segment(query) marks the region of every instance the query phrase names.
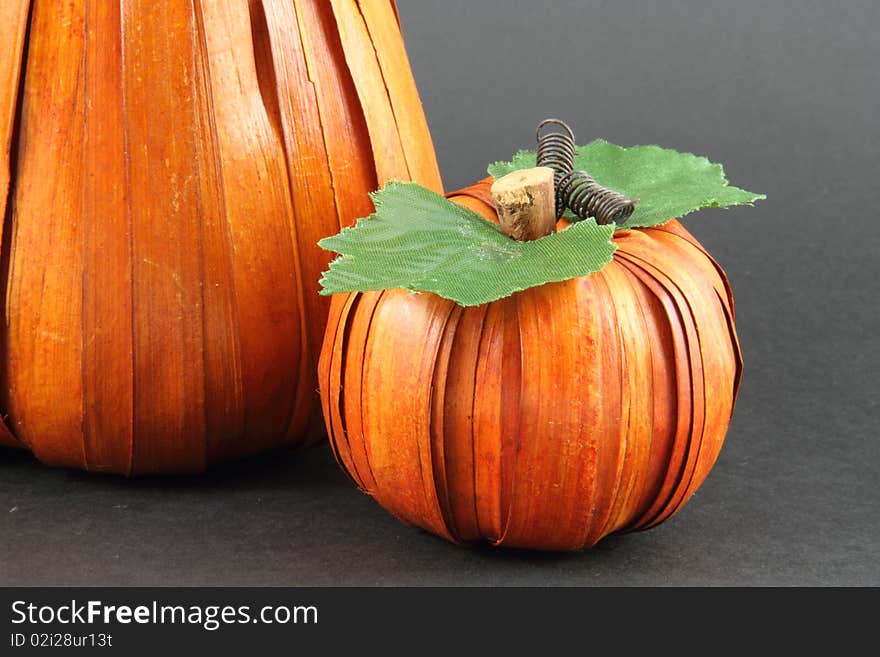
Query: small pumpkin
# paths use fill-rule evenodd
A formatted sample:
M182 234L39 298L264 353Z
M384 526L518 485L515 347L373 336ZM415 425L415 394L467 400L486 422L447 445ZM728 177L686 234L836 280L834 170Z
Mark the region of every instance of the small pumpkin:
M315 243L369 210L368 193L388 178L411 179L440 190L438 169L392 0L69 0L4 0L0 5L0 212L3 222L0 292L6 310L0 336L0 445L26 447L47 464L127 474L201 471L213 463L320 438L315 367L330 302L318 296L317 281L329 258Z
M325 419L336 458L355 483L400 519L456 542L486 541L503 546L569 550L591 546L608 534L651 528L677 513L703 482L718 456L733 410L743 365L735 331L733 299L724 272L677 220L656 227L616 230L614 259L593 275L533 287L480 306L464 307L434 294L395 289L334 295L319 365L319 381ZM497 220L488 179L448 196L492 222Z

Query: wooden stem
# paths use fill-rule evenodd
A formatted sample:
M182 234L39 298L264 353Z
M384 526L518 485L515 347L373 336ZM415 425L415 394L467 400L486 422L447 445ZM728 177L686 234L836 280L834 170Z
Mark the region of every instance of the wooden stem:
M491 194L495 202L501 228L506 235L518 241L530 241L554 233L556 224L555 209L554 178L553 170L548 167L537 167L512 172L494 181L491 187Z

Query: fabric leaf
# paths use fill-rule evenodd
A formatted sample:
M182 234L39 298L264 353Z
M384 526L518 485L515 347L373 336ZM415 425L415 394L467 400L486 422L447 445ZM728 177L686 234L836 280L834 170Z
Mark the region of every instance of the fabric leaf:
M721 165L712 163L704 157L651 145L624 148L602 140L597 140L587 145L578 147L575 163L575 169L584 169L599 183L638 201L634 213L625 224L626 228L645 227L661 224L703 208L716 207L720 208L750 204L765 197L729 185ZM510 162L497 162L489 167L489 174L497 178L516 170L535 166L535 153L528 151L519 151ZM573 220L579 219L567 211L566 218Z
M616 248L611 241L614 226L599 226L592 220L577 223L557 233L529 242L518 242L504 235L496 225L485 220L481 216L414 183L390 182L384 189L371 194L377 212L357 224L319 242L320 247L340 254L321 278L322 294L401 288L416 291L432 292L465 306L480 305L531 287L590 274L602 268L611 258Z

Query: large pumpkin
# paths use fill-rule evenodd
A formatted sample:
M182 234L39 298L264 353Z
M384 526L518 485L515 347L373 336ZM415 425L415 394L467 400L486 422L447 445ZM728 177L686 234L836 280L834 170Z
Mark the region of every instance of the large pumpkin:
M394 290L335 295L318 371L324 412L336 457L355 482L395 516L455 541L485 540L509 546L554 549L589 547L608 534L652 527L676 513L705 479L720 450L732 412L742 367L734 326L733 302L724 274L693 237L675 219L659 227L617 231L614 260L592 276L532 288L492 303L465 308L435 295ZM453 200L496 220L487 181L452 195Z
M0 281L6 313L0 331L2 444L27 446L44 463L123 473L199 471L214 462L306 440L316 386L314 368L328 309L316 286L329 257L315 242L369 211L368 193L388 178L412 179L439 190L438 170L391 0L69 0L3 0L0 10L0 217L4 217Z

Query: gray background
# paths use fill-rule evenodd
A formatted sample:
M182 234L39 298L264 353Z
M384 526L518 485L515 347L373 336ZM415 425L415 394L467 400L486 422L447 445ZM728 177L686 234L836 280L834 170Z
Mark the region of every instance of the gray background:
M24 453L0 453L0 584L277 584L879 585L880 443L877 439L878 313L880 234L876 207L880 132L880 4L874 0L806 1L730 0L600 1L401 0L400 9L412 61L448 189L482 178L486 164L530 144L536 120L554 114L570 121L584 142L599 136L620 144L653 143L706 155L723 163L732 182L770 196L755 208L702 212L684 222L728 270L735 294L747 371L737 411L720 459L705 485L677 517L651 532L606 540L592 551L567 555L459 548L397 522L343 479L325 450L277 454L222 469L201 478L126 480L42 468Z

